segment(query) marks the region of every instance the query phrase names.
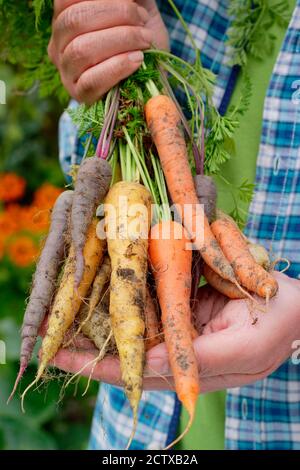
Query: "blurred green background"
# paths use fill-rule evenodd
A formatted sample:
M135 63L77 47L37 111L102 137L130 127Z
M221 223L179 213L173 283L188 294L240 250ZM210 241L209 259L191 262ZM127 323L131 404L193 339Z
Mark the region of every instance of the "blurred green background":
M6 364L0 364L0 449L86 449L98 385L92 382L86 397L81 396L86 384L85 379L81 379L77 387L71 386L66 390L64 398L60 402L60 393L65 377L49 381L27 395L25 403L26 413L21 414L19 393L34 378L37 362L33 360L22 382L17 394L8 406L6 402L17 374L20 342L20 328L24 311L25 301L29 293L33 270L33 255L36 255L46 232L45 214L49 214L48 202L57 195L58 189L64 187L65 182L58 163L57 133L58 119L64 108L55 98L41 99L34 90L26 94L18 92L18 70L9 66L0 66L0 79L7 84L7 104L0 104L0 197L2 188L2 200L0 199L0 341L4 341L6 346ZM15 181L16 189L9 185L9 190L3 195L4 183L6 174ZM12 193L14 188L21 193L18 197ZM22 185L26 180L26 186L22 191Z

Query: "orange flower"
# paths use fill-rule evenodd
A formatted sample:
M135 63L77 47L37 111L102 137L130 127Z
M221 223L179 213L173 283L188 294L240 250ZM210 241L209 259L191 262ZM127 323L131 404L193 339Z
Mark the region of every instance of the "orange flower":
M50 216L50 210L46 209L39 209L33 206L21 206L17 204L11 204L6 207L5 211L13 220L17 221L19 229L29 231L35 233L45 232L49 228Z
M8 254L12 262L18 266L22 267L26 267L32 264L35 260L38 254L38 248L32 239L26 236L20 236L10 243L8 247Z
M2 238L5 238L15 233L19 230L19 218L17 218L9 212L7 211L3 211L5 212L0 213L0 233Z
M9 216L17 221L19 221L20 217L23 207L20 205L16 203L11 203L13 204L10 204L5 207L5 211Z
M49 226L50 216L50 210L46 209L39 209L33 206L23 206L20 215L20 221L22 229L36 233L47 231Z
M50 221L50 210L48 209L39 209L35 207L34 209L33 224L33 231L38 232L43 232L47 231L49 229Z
M57 198L62 191L62 189L56 187L48 183L46 183L43 185L35 192L33 205L40 209L51 209L53 206Z
M26 183L25 179L14 173L2 173L0 176L0 201L7 202L14 201L23 197L25 191Z

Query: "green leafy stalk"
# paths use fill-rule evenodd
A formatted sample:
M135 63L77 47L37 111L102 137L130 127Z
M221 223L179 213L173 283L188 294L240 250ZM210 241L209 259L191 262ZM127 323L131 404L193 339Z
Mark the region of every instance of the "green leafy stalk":
M164 176L159 160L154 156L152 152L150 154L152 166L154 171L155 179L158 189L160 200L161 205L160 210L160 219L165 220L171 220L171 215L167 191L166 184Z
M48 58L47 49L51 34L51 26L53 11L53 4L52 0L32 0L34 1L22 0L15 1L7 0L1 0L0 5L0 60L18 67L18 73L19 79L18 90L22 92L30 90L38 85L39 93L41 97L50 96L57 96L61 102L65 104L68 99L68 94L62 85L58 71Z
M118 141L119 159L121 168L121 172L122 180L126 180L127 173L126 172L126 147L122 140L121 139Z
M246 204L250 204L254 194L255 184L251 183L246 179L242 181L242 183L238 186L233 185L232 183L225 178L222 174L218 174L217 177L226 184L231 195L233 203L233 208L230 214L238 224L240 228L244 228L247 215L247 212L241 208L239 202L241 201Z
M136 146L134 144L126 128L122 127L127 145L125 147L126 162L125 167L128 166L131 170L131 161L129 158L130 155L134 159L136 166L142 179L143 183L151 193L153 192L152 183L145 161L142 157ZM126 172L127 176L129 171L127 168Z
M288 0L278 0L277 2L269 0L230 0L228 11L229 16L233 18L227 33L228 37L228 44L232 50L232 54L230 63L233 65L237 64L244 68L250 56L260 60L265 58L273 52L275 37L271 30L272 26L276 23L280 26L286 28L289 20L288 16L289 8Z
M43 9L44 9L46 3L48 3L51 5L52 2L48 0L33 0L33 5L35 16L35 20L36 28L38 29Z
M252 94L252 84L249 76L244 72L243 71L242 80L243 82L242 87L241 94L237 103L230 106L228 110L228 115L231 119L236 118L242 116L244 116L247 111L249 108L251 98Z
M112 170L112 177L110 186L113 186L117 181L117 177L118 159L119 155L117 146L115 146L114 151L113 151L111 156L108 159L110 163Z
M138 172L145 187L148 189L152 196L154 204L154 208L153 221L156 222L162 218L166 216L166 209L162 206L160 197L160 193L157 189L161 183L161 181L156 179L152 180L150 176L149 171L147 167L146 162L142 154L134 144L126 128L124 126L123 130L127 145L125 147L125 150L127 146L127 152L129 151L135 162ZM125 166L123 162L124 171L127 176L126 165L130 163L127 161ZM121 167L122 169L122 162ZM124 159L124 153L123 156Z
M168 0L168 2L172 8L179 20L186 34L189 39L192 46L194 50L196 58L195 61L198 65L200 62L200 52L199 50L188 26L180 13L173 0Z
M102 100L96 102L91 106L89 106L82 104L74 108L69 107L67 110L73 122L77 128L77 133L78 137L82 137L88 133L89 133L94 137L98 139L104 122L104 105Z

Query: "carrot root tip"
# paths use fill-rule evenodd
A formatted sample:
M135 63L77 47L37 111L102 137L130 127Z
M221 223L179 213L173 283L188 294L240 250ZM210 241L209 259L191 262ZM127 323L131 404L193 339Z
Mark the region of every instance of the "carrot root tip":
M255 304L257 304L257 302L253 296L245 289L239 284L237 280L235 280L234 283L236 286L240 291L242 293L250 300Z
M14 384L13 389L7 401L7 404L9 404L15 393L18 385L26 369L26 365L24 364L25 365L20 365L20 367L16 380Z
M174 440L163 449L164 450L168 450L175 446L178 442L180 442L183 438L189 431L192 425L194 418L194 414L193 412L190 416L189 420L186 427L182 433Z
M291 264L290 260L286 259L288 258L284 258L278 257L280 258L277 258L272 262L270 270L271 272L275 270L275 266L279 263L282 262L286 263L286 265L283 269L278 272L283 273L285 272L290 268Z
M138 420L136 414L134 416L133 428L132 430L127 444L125 450L129 450L130 447L134 438L136 431L138 423Z

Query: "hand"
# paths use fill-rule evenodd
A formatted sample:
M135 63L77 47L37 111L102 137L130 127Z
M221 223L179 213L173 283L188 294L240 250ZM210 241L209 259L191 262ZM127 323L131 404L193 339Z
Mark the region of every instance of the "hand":
M168 48L168 34L154 0L55 0L52 33L48 48L49 57L59 70L63 84L73 98L88 104L93 103L112 87L138 69L144 59L142 51L154 44L160 48Z
M199 299L195 313L197 330L203 332L194 342L195 351L198 361L202 393L245 385L266 377L279 367L291 354L293 341L300 338L300 282L282 274L275 273L279 284L279 291L275 298L270 300L268 312L256 312L258 319L257 323L253 325L253 320L249 312L247 301L239 300L229 301L209 287L200 288ZM164 344L160 344L148 352L144 384L146 390L173 390L173 379L169 368L167 352ZM83 365L95 357L96 351L84 348L79 352L73 353L67 350L60 350L53 363L63 370L74 373L81 369ZM107 357L96 366L93 375L94 379L117 385L121 385L119 362L116 357ZM88 376L91 371L91 367L87 367L82 374Z

